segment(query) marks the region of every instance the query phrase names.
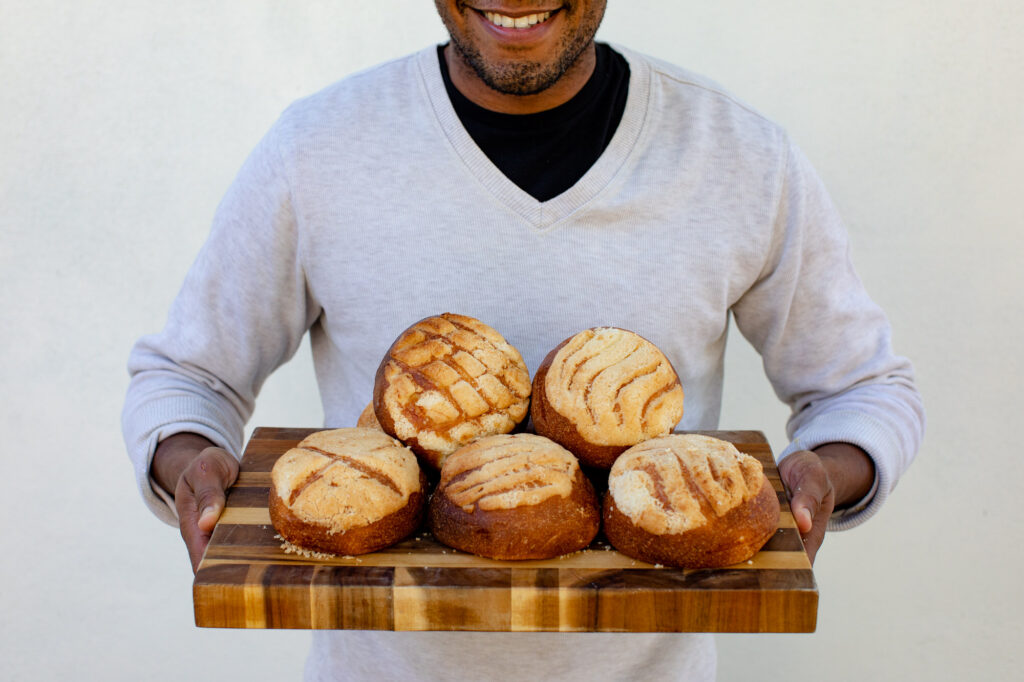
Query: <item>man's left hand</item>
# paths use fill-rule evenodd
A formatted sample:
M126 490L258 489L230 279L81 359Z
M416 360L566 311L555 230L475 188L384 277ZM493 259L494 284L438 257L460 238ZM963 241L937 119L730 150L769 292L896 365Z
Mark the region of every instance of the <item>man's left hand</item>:
M835 491L821 458L815 452L805 450L791 453L779 465L780 475L789 492L792 512L809 558L813 562L817 551L823 542L828 521L835 507Z
M779 463L780 475L789 493L792 512L812 564L824 538L829 518L837 507L848 506L862 499L870 491L875 475L874 465L870 457L859 447L844 443L831 443L820 446L813 451L804 450L792 453Z

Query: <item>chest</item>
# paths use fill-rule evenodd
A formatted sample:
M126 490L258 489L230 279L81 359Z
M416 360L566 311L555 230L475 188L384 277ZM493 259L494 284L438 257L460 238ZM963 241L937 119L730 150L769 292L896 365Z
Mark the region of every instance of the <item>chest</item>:
M551 347L580 330L594 326L618 326L636 331L661 346L679 363L685 355L713 354L724 339L730 306L756 277L763 260L755 243L742 239L743 224L710 221L681 207L664 207L658 211L613 205L597 206L542 232L499 210L482 210L454 199L448 204L408 207L399 212L351 214L311 230L305 250L307 280L311 294L322 310L321 324L330 337L351 339L354 335L382 350L410 323L436 313L457 312L483 320L503 333L522 353L532 371Z

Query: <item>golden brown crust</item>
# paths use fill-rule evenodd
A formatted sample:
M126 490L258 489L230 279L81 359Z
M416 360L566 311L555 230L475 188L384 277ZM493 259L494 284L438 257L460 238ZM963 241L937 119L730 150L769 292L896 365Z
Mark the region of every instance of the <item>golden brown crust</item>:
M346 555L370 552L394 543L414 531L422 521L426 497L426 477L419 467L415 455L398 441L379 430L366 428L347 428L314 432L279 457L272 468L269 506L272 523L281 536L293 544L306 549Z
M535 374L531 404L531 418L534 431L560 444L575 454L584 464L601 469L609 469L617 456L630 446L612 446L590 443L581 435L572 422L550 406L546 398L545 383L548 369L555 354L566 342L565 341L547 355Z
M749 559L770 539L778 525L781 512L777 496L757 459L740 452L730 443L705 436L691 434L668 436L644 442L624 453L610 471L609 489L604 498L603 520L605 533L610 543L623 554L652 563L691 568L724 567Z
M633 332L617 328L591 328L570 337L551 350L542 362L534 377L531 416L535 431L559 443L575 454L585 465L608 470L620 454L636 443L671 432L683 415L683 392L676 373L669 360L651 343ZM565 370L564 363L577 363L582 368L584 355L596 366L589 381L568 382L573 373ZM616 372L623 376L602 386L600 390L592 390L602 373L608 376ZM607 350L608 359L605 364L596 364L596 355ZM558 378L548 378L553 368L561 374ZM640 381L647 385L637 385L630 393L628 387ZM552 387L559 391L558 397L550 393ZM595 350L586 350L588 342ZM611 342L599 342L607 337Z
M460 447L482 437L512 431L527 416L531 389L528 370L519 352L492 328L474 318L447 313L420 320L402 333L391 346L378 368L374 382L373 408L381 429L405 443L431 468L439 470L446 456Z
M549 440L530 434L489 437L460 449L447 459L441 473L441 479L429 503L428 523L435 538L448 546L484 557L503 560L549 559L586 548L597 534L600 524L599 502L592 485L583 473L573 455Z
M380 550L394 544L415 532L423 522L426 497L423 491L410 494L408 504L395 512L365 526L350 529L343 532L332 532L322 525L304 521L291 512L272 486L269 498L269 509L273 526L284 539L301 548L345 556L360 555ZM421 491L426 489L425 476L421 473Z
M356 426L362 428L372 428L380 430L383 430L375 414L372 401L364 408L358 419Z
M753 557L774 534L778 526L780 511L777 496L766 476L761 490L756 497L704 526L679 534L654 535L638 527L618 509L610 492L605 494L603 515L604 531L611 545L625 555L650 563L686 568L711 568L727 566L745 561Z

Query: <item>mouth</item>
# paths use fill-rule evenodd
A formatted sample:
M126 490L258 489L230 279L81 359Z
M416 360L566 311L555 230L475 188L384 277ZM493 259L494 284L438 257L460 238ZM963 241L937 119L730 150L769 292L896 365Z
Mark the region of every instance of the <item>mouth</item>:
M527 29L547 21L558 11L548 11L515 17L491 11L480 11L486 20L497 27L517 29Z

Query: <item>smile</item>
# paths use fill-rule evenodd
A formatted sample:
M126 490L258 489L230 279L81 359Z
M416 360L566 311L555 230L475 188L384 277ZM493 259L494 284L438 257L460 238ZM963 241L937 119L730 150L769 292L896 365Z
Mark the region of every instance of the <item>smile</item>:
M485 18L496 26L507 28L525 29L546 21L552 16L553 12L549 11L529 15L520 17L512 17L494 12L486 11L483 14Z

